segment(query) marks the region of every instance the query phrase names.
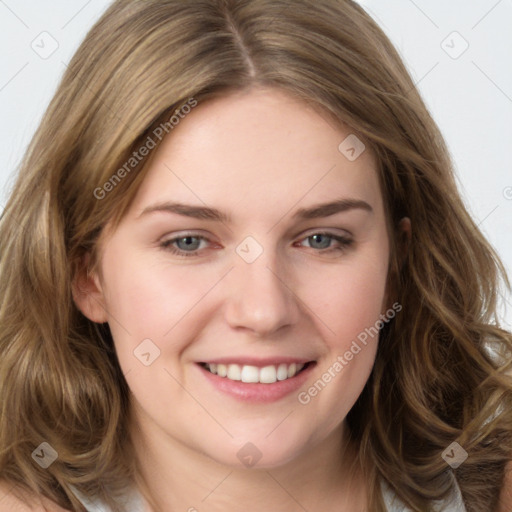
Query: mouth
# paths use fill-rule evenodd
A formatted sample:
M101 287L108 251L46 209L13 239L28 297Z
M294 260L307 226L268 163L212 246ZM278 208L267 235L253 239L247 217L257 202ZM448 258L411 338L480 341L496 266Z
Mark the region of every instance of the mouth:
M269 403L278 401L287 397L291 397L304 385L318 362L309 360L292 360L286 357L286 360L265 360L253 361L220 360L197 363L196 367L211 387L221 394L245 403L249 402L256 403Z
M284 381L294 377L303 371L315 362L312 361L304 363L288 363L273 364L260 367L252 365L212 363L199 363L203 368L212 374L234 381L239 381L245 383L273 384L279 381Z

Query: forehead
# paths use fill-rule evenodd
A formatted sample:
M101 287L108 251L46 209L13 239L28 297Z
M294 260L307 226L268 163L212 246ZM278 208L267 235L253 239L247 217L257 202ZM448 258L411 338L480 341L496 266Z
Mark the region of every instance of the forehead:
M198 105L172 130L152 156L147 173L130 210L136 216L151 203L173 200L185 203L221 206L224 211L237 213L237 217L260 218L268 217L269 222L284 214L294 206L301 207L328 200L346 198L366 200L377 210L382 207L375 158L367 148L355 160L347 158L346 146L354 146L354 136L349 129L336 125L312 106L276 89L254 89L214 99Z

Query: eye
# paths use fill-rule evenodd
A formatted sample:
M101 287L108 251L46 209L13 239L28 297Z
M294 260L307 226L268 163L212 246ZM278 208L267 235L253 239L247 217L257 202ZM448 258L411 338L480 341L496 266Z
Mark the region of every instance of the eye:
M160 248L173 254L186 257L193 256L198 256L199 250L206 248L201 246L201 242L211 242L205 237L197 234L189 233L160 242ZM309 247L322 254L344 251L353 244L353 240L345 236L336 235L328 232L318 232L312 234L305 238L299 243L303 248L302 241L311 241ZM331 246L332 241L334 241L339 245Z
M164 241L160 245L161 248L177 255L184 256L195 256L202 241L209 241L205 237L192 234L187 234Z
M310 247L317 250L317 252L324 253L330 253L336 251L344 252L349 246L353 245L353 240L345 236L336 235L328 232L317 232L319 233L314 233L303 239L303 241L308 241ZM333 240L337 242L338 246L330 246Z

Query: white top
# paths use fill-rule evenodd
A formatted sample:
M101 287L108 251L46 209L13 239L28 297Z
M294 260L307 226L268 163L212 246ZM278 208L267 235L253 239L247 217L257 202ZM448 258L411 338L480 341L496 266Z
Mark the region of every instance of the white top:
M92 500L86 497L73 487L72 486L72 491L88 512L111 512L111 508L99 500ZM147 512L145 501L139 493L135 489L131 494L124 497L122 505L124 504L127 512Z
M433 502L432 512L467 512L463 502L459 488L455 481L455 490L452 496L446 502ZM383 498L388 512L411 512L411 510L403 504L384 481L382 485ZM124 500L127 512L146 512L146 507L145 502L140 494L135 490L131 495L127 496ZM94 501L90 500L73 488L74 493L78 499L84 506L88 512L112 512L109 507L99 501Z
M453 474L452 472L451 475L454 481L454 490L451 496L446 501L434 501L432 504L432 512L467 512L463 501L459 486L458 486ZM382 482L382 492L385 504L388 512L411 512L411 509L405 506L403 502L397 497L385 482Z

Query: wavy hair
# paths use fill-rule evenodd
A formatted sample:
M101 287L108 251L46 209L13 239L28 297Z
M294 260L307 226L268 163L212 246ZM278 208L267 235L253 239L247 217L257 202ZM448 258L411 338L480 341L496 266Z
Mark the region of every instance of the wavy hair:
M385 34L361 7L349 0L115 0L91 30L73 58L23 160L0 224L0 477L13 484L24 501L36 494L74 511L84 511L70 488L102 499L116 511L124 510L117 499L135 481L144 491L127 426L130 418L130 393L116 357L108 325L92 323L80 313L73 300L73 281L86 267L95 269L97 240L107 222L119 223L145 176L145 156L114 186L111 180L152 132L192 98L200 104L211 98L257 86L276 87L314 106L332 121L350 127L377 155L380 182L393 245L388 285L404 310L381 331L374 370L347 419L368 482L370 510L379 512L385 510L379 486L384 480L413 511L429 510L433 500L447 497L454 483L441 454L455 440L470 454L467 460L454 471L468 512L496 511L506 462L512 458L511 334L500 327L496 310L502 281L510 289L503 265L468 213L458 191L451 161L442 137L399 56ZM397 224L404 215L412 219L412 237L403 264L399 264ZM59 457L45 470L30 456L43 440L54 448ZM108 197L100 198L97 190L109 182Z

